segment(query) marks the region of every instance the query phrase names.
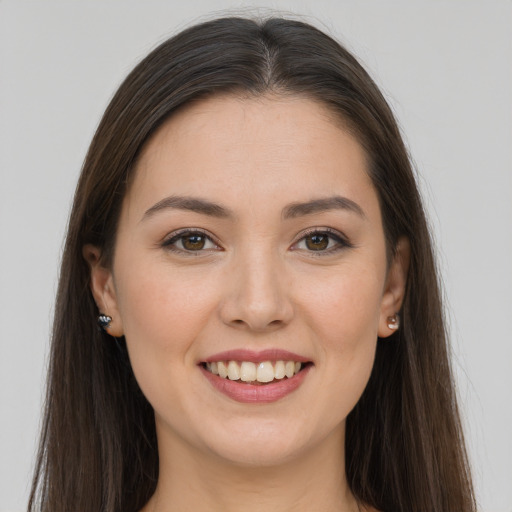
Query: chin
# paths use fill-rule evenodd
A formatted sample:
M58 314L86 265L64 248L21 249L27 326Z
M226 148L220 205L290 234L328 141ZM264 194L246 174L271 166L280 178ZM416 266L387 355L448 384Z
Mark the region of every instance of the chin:
M255 468L269 468L284 465L300 457L301 451L297 446L283 446L276 443L271 444L267 443L253 443L245 440L245 442L227 447L216 448L216 455L227 463L238 467Z
M313 438L310 434L302 421L295 420L292 425L286 422L266 421L256 427L250 419L251 425L244 421L233 425L224 425L219 436L215 438L211 437L207 441L210 451L225 461L237 466L252 468L274 467L289 463L299 458L316 445L320 440ZM210 434L215 433L211 429Z

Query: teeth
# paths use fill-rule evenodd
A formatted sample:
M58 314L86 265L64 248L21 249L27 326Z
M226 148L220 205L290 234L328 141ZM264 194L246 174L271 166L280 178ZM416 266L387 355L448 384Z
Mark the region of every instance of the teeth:
M263 362L259 363L257 370L257 376L256 381L264 383L271 382L274 378L274 369L271 362Z
M228 378L231 380L239 380L240 378L240 366L234 361L230 361L228 364Z
M230 380L240 380L244 382L255 382L266 383L271 382L276 379L279 380L285 377L290 378L300 371L303 363L291 361L284 361L280 360L273 363L269 361L260 362L256 364L252 362L224 361L206 363L206 368L212 373L218 375L222 378L227 378Z
M218 362L217 366L218 368L218 372L219 376L223 378L227 378L228 374L228 372L227 368L223 362Z
M277 361L275 364L274 370L274 374L276 379L283 379L285 376L285 365L283 361Z
M257 377L257 372L255 363L249 362L242 362L240 366L240 377L242 381L247 382L255 381Z
M295 365L293 361L287 361L285 364L285 375L289 378L293 376L295 372Z

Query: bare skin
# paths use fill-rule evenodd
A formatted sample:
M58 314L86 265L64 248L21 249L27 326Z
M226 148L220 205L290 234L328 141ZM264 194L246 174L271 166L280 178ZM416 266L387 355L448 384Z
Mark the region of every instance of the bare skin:
M401 240L395 260L388 262L378 197L367 174L366 156L360 144L319 104L303 98L262 97L258 99L227 96L203 100L176 113L147 144L123 204L112 269L101 267L99 250L93 246L84 246L84 255L91 265L92 290L99 308L114 319L108 331L115 336L125 335L134 374L155 412L161 471L156 492L142 512L224 511L309 512L314 510L348 512L369 511L351 495L345 476L344 443L346 418L362 394L371 373L378 336L385 338L393 332L388 320L401 308L408 264L408 244ZM226 350L286 350L307 360L307 369L299 387L275 401L247 403L224 394L208 374L205 361Z

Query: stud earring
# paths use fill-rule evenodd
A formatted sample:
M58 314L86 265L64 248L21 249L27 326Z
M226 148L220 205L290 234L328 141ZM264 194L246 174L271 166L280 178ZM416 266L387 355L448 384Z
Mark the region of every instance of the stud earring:
M100 314L97 318L97 324L100 329L101 330L106 331L110 325L111 321L112 321L112 317L109 316L104 314Z
M398 313L394 313L396 314L387 318L387 325L389 329L394 330L394 331L399 329L400 325L400 318Z

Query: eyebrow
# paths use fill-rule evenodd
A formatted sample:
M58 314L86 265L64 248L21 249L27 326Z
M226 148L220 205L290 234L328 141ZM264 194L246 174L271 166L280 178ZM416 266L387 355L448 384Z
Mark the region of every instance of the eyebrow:
M142 220L152 216L158 212L167 209L177 209L190 211L209 216L220 218L225 218L234 217L234 214L228 209L214 202L203 199L184 196L170 196L161 200L147 210L144 214Z
M283 211L283 218L287 219L292 218L319 213L331 210L346 210L355 213L364 219L367 218L362 208L355 202L345 197L339 196L333 196L331 197L316 199L306 202L301 202L293 203L285 207Z
M234 218L235 216L233 212L227 208L217 203L203 199L185 196L170 196L161 200L144 212L142 220L146 219L163 210L170 209L176 209L185 210L213 217L222 218ZM287 219L319 213L331 210L345 210L355 213L361 217L366 218L365 213L359 205L350 199L340 196L331 196L333 197L315 199L307 202L303 202L291 203L284 208L282 214L283 219Z

